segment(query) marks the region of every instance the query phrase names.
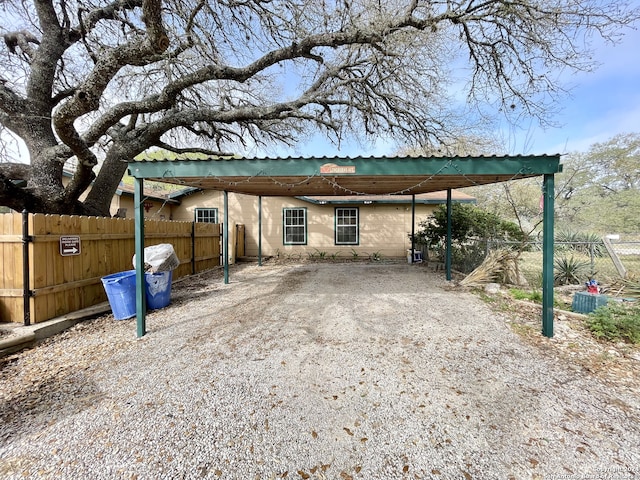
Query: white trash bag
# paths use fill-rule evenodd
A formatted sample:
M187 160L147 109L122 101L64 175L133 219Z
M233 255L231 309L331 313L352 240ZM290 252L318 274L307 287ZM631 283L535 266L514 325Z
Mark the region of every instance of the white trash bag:
M180 262L171 244L160 244L144 248L144 270L149 273L164 272L173 270L179 266ZM132 262L135 269L136 264L136 255L134 254Z

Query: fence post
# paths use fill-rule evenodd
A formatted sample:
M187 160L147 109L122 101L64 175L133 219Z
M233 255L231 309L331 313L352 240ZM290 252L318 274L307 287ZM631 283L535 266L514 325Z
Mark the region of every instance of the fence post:
M613 247L610 240L605 236L603 238L603 242L608 253L621 278L625 279L627 274L626 268L625 268Z
M29 326L31 324L30 307L31 289L30 291L29 256L29 244L32 239L29 235L28 220L28 214L27 210L22 210L22 233L23 255L23 321L25 326Z
M191 237L191 241L192 255L191 253L192 274L193 276L196 272L196 257L195 253L196 249L195 230L195 222L196 221L192 222Z

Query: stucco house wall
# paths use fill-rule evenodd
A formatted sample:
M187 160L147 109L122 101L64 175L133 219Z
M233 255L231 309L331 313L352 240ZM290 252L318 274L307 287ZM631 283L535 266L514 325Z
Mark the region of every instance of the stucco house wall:
M266 197L262 198L262 254L266 256L285 255L300 255L337 254L341 257L350 257L356 254L366 256L376 253L386 257L404 257L411 246L409 238L412 214L411 197L358 196L352 197ZM154 193L145 189L145 219L184 221L195 221L196 209L205 208L216 209L219 223L223 223L224 205L224 195L222 191L190 189L168 195L164 192ZM245 256L258 256L259 204L258 197L233 193L228 193L231 241L234 242L233 226L242 223L245 227ZM336 208L357 208L358 216L358 229L357 244L335 245ZM306 243L302 245L289 245L284 243L284 210L288 208L300 208L306 211ZM132 185L121 184L111 202L110 214L128 218L134 218L134 198ZM436 192L416 196L415 215L415 228L441 204L446 203L446 192ZM453 202L476 203L474 198L461 192L453 190ZM66 175L62 181L68 182Z
M386 257L404 257L411 246L409 238L412 217L411 200L409 196L399 200L373 197L369 200L351 197L262 197L262 254L266 256L283 255L337 254L341 257L351 257L355 252L359 255L370 255L376 253ZM231 229L236 224L245 224L245 252L247 256L258 256L258 197L229 193L229 222ZM218 222L223 223L224 199L222 191L195 191L179 197L180 205L172 206L171 220L194 221L196 208L217 208ZM353 245L336 245L335 236L336 208L356 208L358 213L358 243ZM283 211L288 208L305 208L307 224L305 245L287 245L284 241ZM446 192L416 196L415 227L432 213L437 206L446 202ZM474 198L456 191L453 201L474 202Z

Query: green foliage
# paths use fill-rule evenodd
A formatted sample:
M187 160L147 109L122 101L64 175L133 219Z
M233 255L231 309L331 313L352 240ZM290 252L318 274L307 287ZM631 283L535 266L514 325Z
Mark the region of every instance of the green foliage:
M556 211L558 219L571 225L573 229L586 228L603 233L637 233L640 229L640 220L636 212L640 209L640 169L636 168L640 160L640 133L617 135L605 142L593 144L587 152L580 153L574 152L567 155L563 160L563 173L557 175L556 189L557 193Z
M569 257L563 256L555 259L554 266L554 280L557 285L579 284L588 279L591 269L590 262L576 259L573 255Z
M569 250L582 253L588 255L593 255L596 257L602 257L606 251L602 239L600 235L592 232L573 231L569 229L560 229L555 232L554 239L558 250Z
M321 260L326 258L328 254L329 253L325 251L321 251L317 249L316 250L319 259L321 259Z
M451 234L452 242L461 244L468 240L473 238L487 240L500 240L523 241L525 236L515 223L503 220L497 215L472 205L456 203L452 205L452 215ZM447 214L445 206L439 206L434 212L432 216L421 222L416 237L417 242L425 244L441 243L446 240L447 230Z
M635 344L640 344L640 305L631 303L627 304L619 302L611 302L606 305L598 308L588 316L587 324L593 335L597 338L617 342L622 341Z
M542 292L537 290L531 291L527 291L519 289L513 288L508 290L512 297L518 300L527 300L539 303L543 302L542 301Z
M452 245L452 265L459 271L463 273L470 273L482 263L486 256L486 243L482 242L471 242L471 243L459 245Z
M379 252L372 252L374 253L370 254L369 259L372 261L381 261L383 257L383 255Z
M586 152L571 152L562 158L563 171L555 176L555 217L558 224L575 231L586 230L597 232L601 235L608 233L633 234L640 232L640 187L640 132L614 136L605 142L592 145ZM478 198L478 206L500 214L504 219L515 219L514 208L525 229L535 226L541 219L539 204L540 192L540 178L513 181L506 184L496 184L473 187L469 193ZM505 185L511 194L506 195Z
M470 272L481 264L486 254L487 242L501 240L520 242L525 239L525 235L516 224L501 219L498 215L469 204L452 204L451 230L452 250L452 263L456 268L464 273ZM440 206L430 217L421 222L415 239L416 243L429 245L439 259L443 262L447 230L447 215L445 206Z

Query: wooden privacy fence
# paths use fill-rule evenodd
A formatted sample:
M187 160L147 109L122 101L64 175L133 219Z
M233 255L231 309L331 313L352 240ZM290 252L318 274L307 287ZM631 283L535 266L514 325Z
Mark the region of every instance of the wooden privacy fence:
M134 243L135 236L134 221L130 219L32 214L7 213L0 216L0 321L22 322L26 324L40 322L106 301L106 296L101 278L109 274L133 269L132 258L135 250ZM181 264L173 272L174 279L220 265L220 224L147 220L145 224L145 246L167 243L172 244Z

